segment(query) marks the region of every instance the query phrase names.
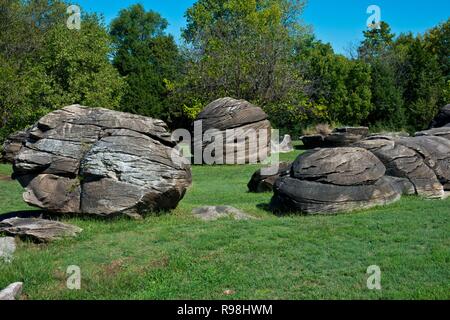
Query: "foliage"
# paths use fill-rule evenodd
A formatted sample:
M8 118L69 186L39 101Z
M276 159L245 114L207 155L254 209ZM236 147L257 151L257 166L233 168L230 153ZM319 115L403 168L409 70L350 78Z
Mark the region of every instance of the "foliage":
M66 26L67 19L66 4L60 0L52 1L37 0L33 1L3 0L0 5L0 71L2 75L0 82L0 111L2 127L0 129L0 142L13 131L25 128L30 125L43 115L66 105L78 103L84 105L114 108L118 107L124 84L118 73L109 63L110 45L109 37L100 19L95 15L83 15L81 30L69 30Z
M115 47L113 63L122 76L126 77L128 88L121 103L121 110L128 112L170 120L172 109L167 97L174 88L172 82L176 79L181 67L181 59L173 37L164 33L168 25L167 21L154 11L146 12L142 5L138 4L121 11L118 17L112 21L110 33Z

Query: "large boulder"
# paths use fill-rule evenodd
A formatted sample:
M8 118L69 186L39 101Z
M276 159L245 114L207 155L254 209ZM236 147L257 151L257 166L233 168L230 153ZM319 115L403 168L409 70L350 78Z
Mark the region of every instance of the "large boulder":
M51 113L44 117L29 131L26 142L16 158L14 166L14 177L25 187L24 200L29 204L53 212L90 214L102 216L126 215L136 217L152 211L169 210L175 208L184 195L191 182L190 167L182 157L172 141L166 125L163 121L100 108L90 108L74 105Z
M357 209L369 208L374 206L383 205L399 200L407 185L398 180L385 176L386 169L382 162L370 152L361 148L330 148L311 151L299 156L293 165L290 175L278 179L274 188L275 193L270 206L276 211L300 212L308 214L326 214L351 211Z
M9 163L13 163L16 156L20 151L26 139L28 134L27 131L20 131L10 135L5 141L2 148L1 156L1 161L4 162Z
M260 108L244 100L238 100L231 98L223 98L210 103L198 116L196 120L196 124L201 124L203 134L208 133L203 139L195 138L194 143L195 150L203 150L215 149L212 153L215 164L244 164L261 162L271 155L271 125L265 112ZM222 145L219 151L215 147Z
M414 186L417 194L429 198L443 198L445 195L443 184L448 184L449 180L449 169L450 145L448 140L438 137L406 137L376 136L355 144L354 146L364 148L372 152L383 162L387 169L386 174L390 176L408 179Z
M429 129L435 128L446 127L444 126L450 127L450 104L448 104L441 109L439 113L432 121L429 127Z
M330 134L324 135L320 134L300 137L306 149L323 148L329 148L346 147L361 140L365 138L369 135L369 128L365 127L343 127L334 129Z

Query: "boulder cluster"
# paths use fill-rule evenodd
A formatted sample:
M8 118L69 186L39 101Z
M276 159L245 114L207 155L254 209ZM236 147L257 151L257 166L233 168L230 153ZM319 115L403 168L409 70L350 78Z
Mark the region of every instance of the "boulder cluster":
M271 205L274 210L284 212L289 211L310 214L344 212L391 203L399 200L403 194L414 194L431 199L442 199L446 197L446 191L450 191L450 118L446 117L449 106L445 106L431 126L438 124L444 126L417 133L414 137L395 135L374 135L354 143L348 147L316 149L300 155L294 163L288 175L278 176L274 186L274 195ZM447 123L442 119L448 119Z

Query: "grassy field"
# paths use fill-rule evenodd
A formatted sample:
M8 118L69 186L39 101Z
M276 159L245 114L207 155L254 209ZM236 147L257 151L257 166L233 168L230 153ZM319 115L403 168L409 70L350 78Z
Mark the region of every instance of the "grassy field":
M85 229L79 237L46 245L39 245L21 242L11 265L0 264L0 288L18 280L25 283L23 299L450 299L450 201L426 201L412 196L390 206L343 215L308 217L303 216L277 217L264 209L272 194L248 194L246 184L257 166L193 167L193 169L194 184L176 210L168 215L152 216L140 221L121 219L109 221L67 218L62 220ZM227 219L214 222L202 222L192 218L191 209L202 205L232 205L259 218L251 221L234 221ZM0 165L0 214L31 209L21 201L21 187L6 178L11 172L10 166ZM82 275L82 288L78 292L66 289L66 268L71 265L80 266ZM382 291L368 291L366 270L370 265L378 265L382 271ZM282 160L293 160L299 152L283 155ZM225 290L232 290L227 296Z

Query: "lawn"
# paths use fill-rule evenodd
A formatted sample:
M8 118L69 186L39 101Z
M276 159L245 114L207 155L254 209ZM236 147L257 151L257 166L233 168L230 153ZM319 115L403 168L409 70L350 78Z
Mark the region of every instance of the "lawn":
M227 166L207 167L195 166L193 170L194 184L176 210L170 214L148 217L141 221L122 219L111 221L92 219L66 218L62 220L85 229L79 237L45 245L21 242L11 265L0 264L0 288L18 280L24 282L24 299L450 299L450 201L428 201L415 197L408 197L393 205L338 216L300 216L278 217L264 210L272 194L248 194L246 184L257 166ZM197 221L191 214L192 209L202 205L232 205L258 218L250 221L235 221L228 219L212 222ZM11 166L0 165L0 214L31 209L21 201L21 189L18 183L5 179L11 172ZM80 266L82 275L82 288L76 292L66 289L66 268L71 265ZM382 272L382 291L370 291L366 284L366 269L372 265L378 265ZM282 156L282 160L293 160L299 151ZM232 294L224 294L229 289Z

